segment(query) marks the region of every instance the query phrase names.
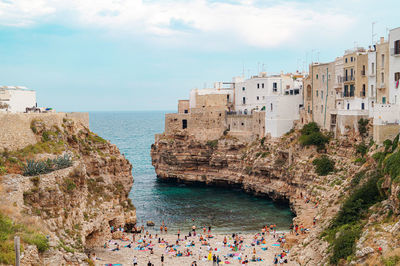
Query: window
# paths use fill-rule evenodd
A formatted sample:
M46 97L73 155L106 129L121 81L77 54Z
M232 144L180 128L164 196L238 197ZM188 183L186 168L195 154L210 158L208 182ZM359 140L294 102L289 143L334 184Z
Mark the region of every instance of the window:
M264 88L264 83L262 83L262 88Z
M321 105L321 113L323 113L323 105Z
M353 62L353 57L352 58L351 56L350 61Z
M272 112L273 110L273 104L272 103L270 104L271 110Z
M277 90L277 82L274 82L273 85L273 91L276 92Z
M188 111L187 108L186 110L185 108L184 113L186 113L187 115Z
M400 79L400 72L396 72L394 75L394 79L395 81L399 81Z
M258 82L257 84L257 88L259 89L260 88L260 84Z
M373 62L371 64L371 73L373 76L374 72L375 66Z
M381 56L381 68L384 68L385 59L385 55L383 53Z
M348 58L345 58L345 63L349 62L348 61Z
M322 75L322 79L324 83L325 81L325 75Z
M365 72L366 68L364 64L362 68L362 73L360 73L364 76L366 73Z
M382 72L381 75L381 82L384 83L384 72Z
M318 79L318 74L316 74L316 79Z
M400 40L396 40L394 43L394 54L400 54Z
M318 97L318 90L316 90L316 97Z
M348 85L345 85L344 88L344 97L349 97L349 94Z
M245 91L245 87L242 87L242 91Z
M228 97L231 95L227 94L227 100L228 102L230 98Z
M366 96L366 85L364 84L363 83L362 88L361 96L364 97Z
M246 98L244 96L242 99L242 103L245 104L246 104Z
M365 104L363 103L361 103L361 109L364 110L365 108Z
M308 85L307 88L307 100L310 100L311 99L311 95L312 91L311 93L312 90L310 85Z
M347 103L347 110L351 109L350 108L350 105L351 104Z
M255 97L258 99L256 100L259 100L259 96Z
M183 120L182 121L182 129L186 129L187 127L187 120L185 119Z
M385 104L386 104L386 97L382 97L382 103Z
M371 85L371 94L373 98L374 92L374 85Z
M323 91L321 89L321 99L323 99Z

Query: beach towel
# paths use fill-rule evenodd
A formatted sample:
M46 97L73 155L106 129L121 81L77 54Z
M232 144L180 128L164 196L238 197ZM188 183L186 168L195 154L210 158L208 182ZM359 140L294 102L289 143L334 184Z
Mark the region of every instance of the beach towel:
M279 243L276 243L272 244L272 246L280 247L280 244Z

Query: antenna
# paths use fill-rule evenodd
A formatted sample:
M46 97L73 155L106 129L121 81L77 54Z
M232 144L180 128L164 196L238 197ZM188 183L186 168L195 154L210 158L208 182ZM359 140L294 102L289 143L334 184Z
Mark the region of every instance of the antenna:
M260 62L257 62L258 66L258 70L257 75L258 75L260 71L259 72Z
M371 23L371 44L373 47L374 43L374 38L376 35L374 32L374 26L376 23L375 21Z
M242 78L246 77L245 76L245 69L244 62L242 62L242 68L243 66L242 71Z

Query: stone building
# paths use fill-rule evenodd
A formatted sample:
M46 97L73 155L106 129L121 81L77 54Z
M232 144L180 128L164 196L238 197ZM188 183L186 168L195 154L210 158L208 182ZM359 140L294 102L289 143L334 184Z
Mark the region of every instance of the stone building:
M303 124L314 121L323 129L330 130L331 126L331 114L335 109L336 92L334 88L335 82L334 78L335 74L335 62L328 63L314 63L309 66L309 75L304 80L303 85L305 93L304 94L304 108L302 112L301 119Z
M166 114L165 121L165 134L169 135L178 133L183 131L191 135L200 140L211 140L220 138L224 134L228 133L233 136L246 140L250 140L264 136L265 126L265 112L255 112L250 115L244 115L238 114L232 110L234 97L232 89L228 89L214 88L215 89L192 90L190 94L190 100L180 100L178 103L178 113Z

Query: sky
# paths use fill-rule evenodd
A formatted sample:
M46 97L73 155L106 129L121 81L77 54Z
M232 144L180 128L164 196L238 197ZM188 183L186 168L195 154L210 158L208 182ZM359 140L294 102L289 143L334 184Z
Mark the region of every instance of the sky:
M59 111L119 111L142 110L176 110L177 100L188 98L190 89L210 87L217 81L231 81L232 77L256 75L260 70L271 73L302 71L312 61L328 62L343 54L344 50L359 46L367 47L381 36L387 37L388 29L399 27L400 1L396 0L274 0L64 0L0 0L0 85L14 85L25 86L37 91L38 106L52 107ZM372 40L372 22L374 22L374 36Z

